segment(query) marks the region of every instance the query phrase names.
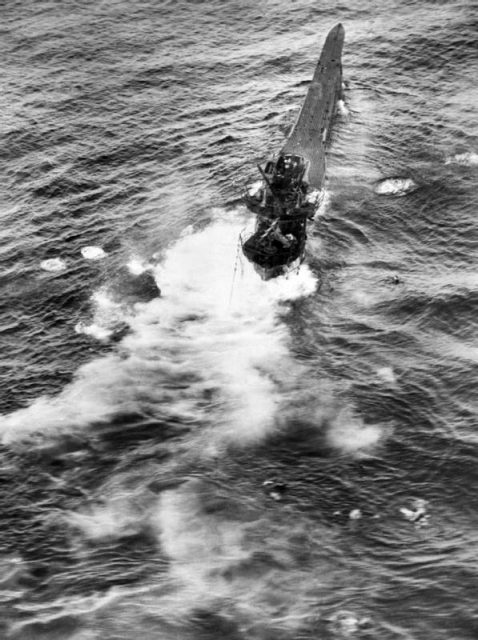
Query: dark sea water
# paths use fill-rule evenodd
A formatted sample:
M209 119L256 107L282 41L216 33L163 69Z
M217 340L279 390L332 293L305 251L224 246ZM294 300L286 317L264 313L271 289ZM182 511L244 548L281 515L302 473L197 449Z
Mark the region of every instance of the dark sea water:
M477 420L478 215L477 14L474 2L265 0L245 1L7 0L0 7L1 48L0 439L0 639L23 640L462 640L478 638L478 451ZM244 183L256 177L255 164L279 149L301 105L326 34L339 21L347 31L344 52L345 105L336 120L328 164L325 202L309 232L307 259L298 273L264 283L238 251L238 235L252 220L239 198ZM418 186L408 193L393 193L396 176ZM163 292L161 298L150 299L152 277Z

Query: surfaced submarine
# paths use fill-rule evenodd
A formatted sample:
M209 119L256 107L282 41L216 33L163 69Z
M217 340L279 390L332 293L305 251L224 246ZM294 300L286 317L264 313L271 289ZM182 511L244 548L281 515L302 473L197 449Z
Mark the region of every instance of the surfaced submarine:
M264 168L258 165L261 178L246 189L243 199L248 209L257 216L254 233L246 238L241 234L242 251L264 280L284 274L300 266L304 258L307 233L307 221L312 220L321 202L326 168L325 159L326 149L330 141L331 130L338 103L343 97L342 72L341 59L345 32L342 24L337 24L328 34L298 119L282 149L273 157L267 161Z

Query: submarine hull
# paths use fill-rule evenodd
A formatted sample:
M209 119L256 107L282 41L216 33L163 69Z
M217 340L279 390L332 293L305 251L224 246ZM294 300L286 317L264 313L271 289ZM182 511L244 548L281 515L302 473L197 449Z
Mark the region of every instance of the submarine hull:
M255 232L246 240L241 239L244 256L255 265L257 271L266 279L286 273L291 267L301 263L305 255L307 219L312 219L320 203L325 175L325 156L330 137L338 100L342 98L342 68L341 59L345 33L342 25L338 24L328 34L298 118L287 140L276 157L269 160L263 169L258 165L262 180L253 184L244 195L243 199L247 207L257 215Z

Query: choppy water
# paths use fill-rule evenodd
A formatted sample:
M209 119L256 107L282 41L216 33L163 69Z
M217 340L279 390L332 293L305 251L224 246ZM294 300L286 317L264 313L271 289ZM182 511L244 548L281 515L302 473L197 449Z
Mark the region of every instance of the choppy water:
M184 640L301 639L461 640L477 637L477 459L476 406L478 278L476 224L478 173L477 19L472 2L335 2L289 1L68 2L12 0L0 7L2 30L0 312L1 316L0 483L0 637L17 640L176 639ZM298 274L264 283L237 253L238 234L250 218L238 198L244 182L254 177L254 164L278 149L299 108L327 31L339 21L345 26L346 109L338 117L328 161L327 200L309 236L307 261ZM146 279L136 291L130 275L145 269L154 275L163 297L149 301Z

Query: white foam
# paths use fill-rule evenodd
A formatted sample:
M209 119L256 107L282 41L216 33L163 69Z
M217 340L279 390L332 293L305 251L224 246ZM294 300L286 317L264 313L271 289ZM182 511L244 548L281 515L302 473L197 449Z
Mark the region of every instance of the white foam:
M375 305L380 299L379 293L375 290L373 291L356 288L350 289L350 296L353 301L361 306L368 307Z
M400 507L399 511L408 521L412 522L417 526L421 527L427 525L429 520L429 516L427 512L427 501L420 498L416 498L411 501L410 508L406 507Z
M362 628L369 624L370 620L368 617L360 616L353 612L345 610L337 612L330 617L334 632L341 638L352 638L359 634L361 635Z
M382 367L377 370L377 375L384 381L392 384L396 383L396 377L393 368L389 366L384 366L386 367Z
M208 489L203 482L193 480L175 490L163 492L158 503L155 525L161 548L168 558L169 578L176 589L168 589L155 604L169 620L183 619L189 612L219 603L234 603L234 607L246 614L248 622L258 629L277 630L277 635L284 635L279 631L288 631L291 637L295 637L305 618L310 616L310 590L317 594L317 571L313 575L294 558L290 538L296 534L307 538L302 523L291 523L286 532L278 524L263 516L262 510L251 505L229 504L227 495L217 495L217 488ZM316 569L321 572L319 589L326 595L336 578L329 564L325 568L316 563ZM325 527L315 531L315 535L320 535L321 543L327 548L329 532ZM256 560L259 554L265 558L264 565ZM207 508L210 503L215 509Z
M478 153L469 151L464 153L456 154L453 156L447 157L444 164L456 164L464 166L478 166Z
M129 272L133 275L138 276L148 270L153 266L143 261L141 258L134 257L129 260L126 266Z
M86 246L81 249L81 253L83 257L88 260L98 260L102 259L108 255L101 247L97 246Z
M115 403L119 411L123 407L127 410L129 398L121 399L118 394L118 402L115 402L115 389L118 379L118 372L121 367L121 360L113 354L100 360L94 361L80 368L76 379L57 396L42 396L36 399L27 407L5 416L0 417L0 430L4 444L27 439L34 434L48 435L70 432L87 424L106 419L113 413Z
M328 210L331 198L331 192L327 189L321 190L317 209L313 217L319 217L325 215L326 211Z
M144 517L134 499L121 495L107 499L103 503L90 505L77 512L65 512L65 519L70 526L80 530L87 539L96 540L119 538L137 533L142 529Z
M82 321L81 321L76 324L74 328L76 333L86 335L96 339L101 342L104 342L109 340L113 334L113 330L104 327L95 323L88 324Z
M0 431L4 444L23 439L34 433L52 434L82 429L96 421L106 420L116 413L145 411L193 424L205 422L218 434L214 437L204 431L204 440L212 450L217 442L227 440L246 442L262 437L273 424L275 412L281 401L280 379L290 376L295 366L288 350L288 328L280 318L284 302L313 293L317 282L306 266L300 272L266 282L260 279L250 264L241 259L234 281L233 276L240 224L221 221L201 231L181 238L166 254L164 262L154 271L162 290L162 299L136 305L135 314L127 319L133 332L121 340L121 355L109 354L80 367L72 383L54 397L42 396L26 408L0 418ZM101 326L105 332L111 329L110 321L118 309L103 290L95 294L97 307L92 328L81 324L78 330L94 332ZM188 384L171 387L171 378L188 380ZM102 322L101 314L108 319Z
M187 583L203 581L212 568L212 564L219 566L246 558L248 553L241 543L245 531L235 522L227 519L222 521L213 514L209 517L202 512L195 486L200 490L200 483L194 482L178 490L163 492L160 498L157 524L162 548L169 557L175 561L173 568L177 577L181 577Z
M19 585L19 583L24 576L28 574L28 567L21 557L17 555L11 556L0 556L0 593L10 590L15 590Z
M382 426L373 424L367 425L357 416L353 412L350 408L344 407L329 417L329 425L327 431L327 438L329 445L347 454L352 454L361 456L370 454L379 444L383 439L386 434L386 430Z
M187 225L181 232L180 237L184 237L193 233L194 233L194 226L192 225Z
M163 492L160 497L157 510L153 520L153 527L156 531L161 549L169 559L169 578L172 584L176 585L176 590L169 590L157 605L169 619L181 618L188 612L224 598L230 597L236 585L222 577L222 571L249 558L250 552L244 544L244 525L235 519L222 518L213 512L209 514L202 512L200 494L205 492L200 482L193 480L179 489Z
M388 195L403 196L415 190L417 187L416 183L410 178L388 178L377 183L374 188L375 193L381 195Z
M259 279L250 264L241 259L240 273L233 280L233 262L236 255L239 227L221 221L202 232L184 237L168 254L163 264L157 271L157 279L161 284L164 307L161 321L167 330L169 322L174 326L181 315L188 311L203 316L204 322L188 323L182 334L195 346L194 355L200 370L207 371L216 384L222 388L224 412L221 418L222 435L247 442L260 436L274 420L274 412L281 399L274 380L288 363L287 328L277 320L281 302L310 294L315 290L316 280L305 266L300 272L266 282Z
M75 332L87 335L103 342L109 340L119 328L123 328L124 324L129 322L131 314L128 311L127 306L117 302L108 294L106 289L102 288L92 294L91 299L93 310L93 318L91 323L83 321L78 322L75 326Z
M437 332L426 340L435 351L441 355L439 356L448 355L478 363L478 343L474 343L470 340L461 340L439 332Z
M53 258L44 260L40 263L40 267L44 270L50 272L59 272L63 271L67 268L67 264L65 260L61 258L57 257L58 258Z
M261 191L264 187L264 184L262 180L258 180L249 185L248 186L248 193L250 197L253 197L258 196Z
M340 115L344 117L348 117L350 112L346 105L344 100L340 99L337 103L337 110Z

